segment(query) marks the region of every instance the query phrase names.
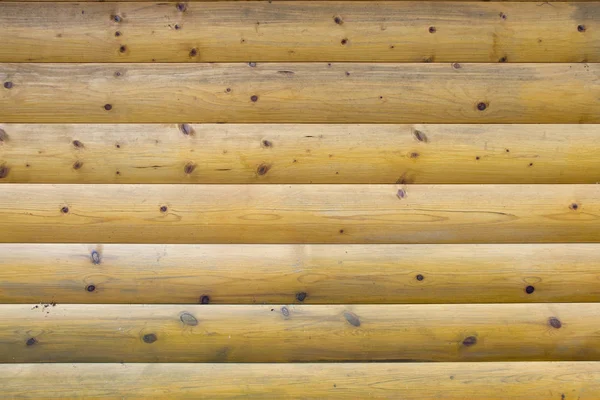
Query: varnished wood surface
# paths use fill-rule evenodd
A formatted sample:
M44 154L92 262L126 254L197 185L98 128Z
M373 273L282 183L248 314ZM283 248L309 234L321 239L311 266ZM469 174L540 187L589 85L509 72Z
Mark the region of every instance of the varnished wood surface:
M4 184L0 193L0 231L10 233L3 236L3 242L100 243L427 243L490 243L599 242L600 185L269 185L78 185Z
M215 2L165 3L70 3L52 2L44 3L0 2L0 62L301 62L306 61L423 62L600 62L600 25L596 17L600 11L600 2L559 2L543 7L534 2L386 1L312 1L236 2L219 1Z
M269 303L316 304L417 303L516 303L543 302L596 302L600 296L598 264L600 260L600 244L429 245L96 245L0 244L0 303L35 303L48 304L81 303L104 304L108 303L253 304Z
M4 382L0 398L112 399L122 397L125 393L127 399L185 398L189 399L208 398L231 399L240 397L262 399L292 398L296 399L399 398L411 400L433 399L452 400L478 399L499 400L511 399L526 400L596 400L600 395L600 365L596 362L515 362L468 363L395 363L287 364L38 364L0 365L0 378Z
M318 361L600 361L600 307L597 303L545 304L369 305L73 305L0 305L0 361L16 363L29 362L295 362Z
M423 183L427 184L518 183L596 183L600 176L600 164L597 159L600 148L600 125L560 124L536 125L459 125L315 124L10 124L0 124L0 183L273 183ZM269 172L261 175L257 171L261 165L270 165Z
M458 64L312 63L268 63L190 64L172 63L150 64L50 64L0 63L0 81L9 87L0 89L0 120L4 123L14 122L31 123L155 122L164 123L220 122L261 123L289 122L306 123L600 123L600 83L598 79L600 64Z

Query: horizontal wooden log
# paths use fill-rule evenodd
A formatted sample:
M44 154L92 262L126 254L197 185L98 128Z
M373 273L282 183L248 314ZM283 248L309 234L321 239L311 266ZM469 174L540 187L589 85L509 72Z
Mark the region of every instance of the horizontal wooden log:
M595 183L599 181L600 167L596 157L600 152L600 125L421 125L380 125L194 124L166 125L144 124L82 124L0 124L0 183L316 183L445 183L452 184L491 183ZM266 174L258 174L261 164L272 166Z
M529 302L595 302L600 296L599 281L600 244L429 245L96 245L2 244L0 248L0 303L41 303L41 307L54 303L209 303L228 304L279 303L312 304L403 303L506 303Z
M271 123L277 122L326 123L600 123L600 79L600 64L425 64L310 63L208 64L29 64L0 64L0 79L4 86L0 92L0 120L5 123L66 122L149 122L172 123L210 122Z
M40 362L298 362L321 361L600 361L600 303L551 303L545 304L378 305L97 305L0 305L0 363Z
M407 185L78 185L4 184L0 193L0 229L3 242L98 243L449 243L600 242L600 185L594 185ZM268 173L269 167L264 165L264 173Z
M205 398L279 398L294 399L401 398L407 400L435 399L448 400L482 399L495 400L515 399L520 400L595 400L600 397L600 362L494 362L490 363L400 363L276 364L34 364L0 365L0 377L3 383L2 396L8 398L108 399L122 397L125 393L127 399L168 398L192 399Z
M229 2L147 3L122 2L117 5L110 3L0 3L0 62L299 62L303 61L420 62L600 62L600 24L596 17L600 12L600 3L558 3L541 8L538 3L493 3L489 2L423 1L376 2L366 1L311 1Z

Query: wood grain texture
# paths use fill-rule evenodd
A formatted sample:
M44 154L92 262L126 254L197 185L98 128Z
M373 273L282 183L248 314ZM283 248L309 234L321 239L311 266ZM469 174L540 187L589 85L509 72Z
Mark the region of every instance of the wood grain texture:
M87 122L158 122L162 123L225 122L382 123L600 123L600 64L406 64L310 63L208 64L39 64L0 64L0 80L11 87L0 90L0 120L4 122Z
M475 363L368 363L314 364L54 364L38 364L0 365L0 378L4 382L0 398L42 398L77 399L81 398L100 399L117 398L126 394L126 399L173 398L196 399L201 398L316 399L379 398L383 399L398 398L409 400L435 399L450 400L480 399L497 400L514 399L525 400L596 400L600 395L600 365L596 362L510 362Z
M391 125L191 124L168 125L146 124L0 124L0 183L306 183L421 183L430 184L513 183L597 183L600 179L600 163L596 162L600 149L600 125L422 125ZM261 175L257 171L261 165L270 165L269 172Z
M208 302L218 304L290 303L301 304L413 303L506 303L549 302L596 302L600 297L598 264L600 260L600 244L432 245L100 245L1 244L0 249L0 303L60 303L172 303L179 304Z
M186 4L184 11L175 3L117 3L0 3L0 62L299 62L304 61L429 62L600 62L600 3L558 3L541 8L538 3L513 3L425 1L378 2L366 1L277 1L273 2L215 2Z
M0 231L11 233L2 237L3 242L70 243L375 243L449 243L600 242L600 185L399 185L78 185L4 184L0 193Z
M600 361L600 305L596 303L546 304L378 305L107 305L60 305L45 307L25 304L0 306L0 361L12 363L33 362L290 362L325 361Z

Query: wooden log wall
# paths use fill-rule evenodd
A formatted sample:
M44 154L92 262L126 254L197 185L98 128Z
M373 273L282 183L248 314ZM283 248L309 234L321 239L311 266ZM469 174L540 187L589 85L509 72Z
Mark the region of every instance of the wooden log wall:
M0 364L1 398L113 399L178 398L249 398L550 399L600 399L600 53L600 1L351 0L193 1L181 2L122 1L0 0Z

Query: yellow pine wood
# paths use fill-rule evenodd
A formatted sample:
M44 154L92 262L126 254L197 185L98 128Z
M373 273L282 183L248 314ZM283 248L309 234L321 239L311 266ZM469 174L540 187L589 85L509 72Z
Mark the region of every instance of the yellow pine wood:
M182 7L175 3L25 3L0 3L0 62L255 62L270 61L293 62L308 61L427 62L600 62L600 24L595 16L600 12L600 3L559 3L542 7L536 2L525 3L430 1L312 1L234 2L191 2Z
M16 363L29 362L288 362L323 361L600 361L600 305L596 303L545 304L370 305L61 305L49 306L26 304L0 306L0 361Z
M410 400L434 399L451 400L479 399L498 400L510 399L527 400L596 400L600 395L600 365L596 362L508 362L466 363L366 363L264 364L10 364L0 365L0 377L3 383L2 397L13 398L107 399L121 397L125 394L128 399L165 398L195 399L202 398L312 399L335 398L400 398Z
M11 87L0 90L0 120L5 123L12 122L34 123L39 122L155 122L166 123L217 122L272 123L276 122L375 123L600 123L600 81L596 78L600 72L600 64L455 64L283 63L178 64L174 63L150 64L0 64L0 81Z
M324 183L591 183L600 181L600 164L596 161L600 150L600 125L453 125L381 125L201 124L45 124L0 124L0 183ZM261 165L270 165L269 171L261 176L258 172Z
M599 242L600 185L269 185L94 185L4 184L0 193L0 231L8 233L2 236L3 242L136 243L453 243Z
M234 304L289 303L302 304L419 303L508 303L531 302L595 302L600 294L597 283L600 276L597 267L600 260L600 244L432 245L100 245L1 244L0 249L0 302L5 303L85 303L189 303ZM92 284L94 291L87 291Z

